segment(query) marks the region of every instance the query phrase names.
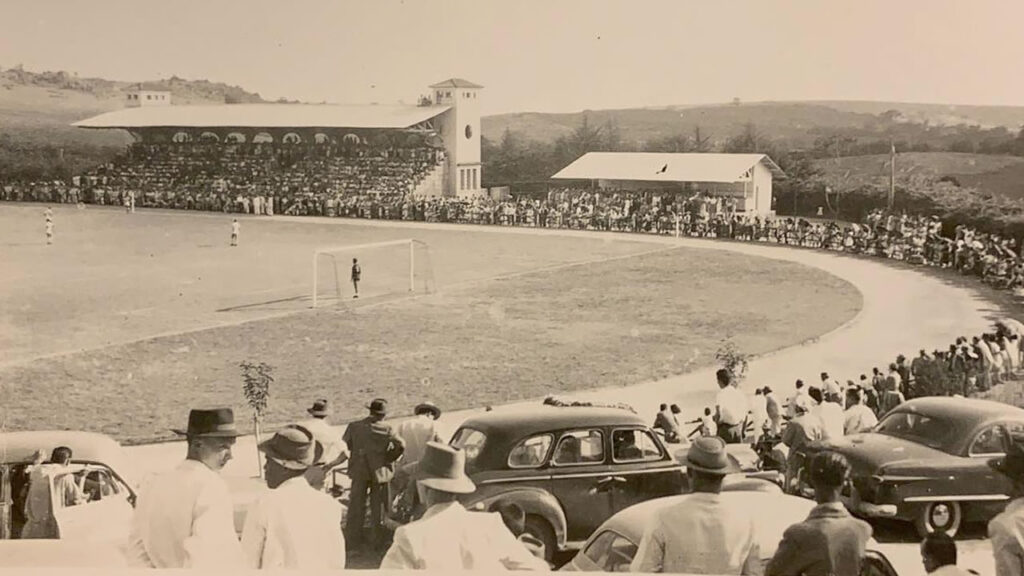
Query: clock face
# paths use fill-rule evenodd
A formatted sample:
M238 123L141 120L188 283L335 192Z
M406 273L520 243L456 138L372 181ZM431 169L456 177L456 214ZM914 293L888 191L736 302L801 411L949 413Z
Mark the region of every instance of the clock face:
M473 135L472 127L471 126L467 124L465 128L465 136L467 139L471 139Z

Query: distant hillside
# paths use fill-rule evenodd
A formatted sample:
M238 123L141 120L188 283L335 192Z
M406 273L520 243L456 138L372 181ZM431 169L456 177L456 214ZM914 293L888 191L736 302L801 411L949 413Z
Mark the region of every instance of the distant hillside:
M934 178L951 177L962 186L978 188L985 191L1015 199L1024 198L1024 158L1013 156L1001 156L946 152L926 153L898 153L896 161L896 181L898 185L916 176ZM882 188L888 187L890 175L889 154L873 155L816 160L815 165L821 172L820 180L841 190L849 190L865 185L872 185Z
M93 78L81 78L68 72L30 72L20 68L0 69L0 132L18 143L60 146L70 145L121 146L127 143L127 135L117 131L88 131L69 127L70 123L94 115L123 107L126 93L141 83ZM173 102L183 104L203 104L233 102L264 102L259 95L235 86L201 80L196 81L172 77L167 79L142 82L148 89L171 90Z
M722 143L743 131L747 124L753 124L762 136L789 146L801 148L813 146L817 138L837 134L864 139L892 137L939 148L950 146L964 134L966 126L976 126L980 129L996 129L1000 133L1016 133L1024 123L1024 107L960 106L883 102L824 101L820 102L769 102L588 111L567 114L519 113L483 117L483 135L490 139L499 139L506 129L520 133L523 137L540 141L551 141L572 131L586 114L591 125L602 125L610 121L616 125L624 140L640 147L649 141L680 134L689 135L699 125L704 136L710 136L713 145Z

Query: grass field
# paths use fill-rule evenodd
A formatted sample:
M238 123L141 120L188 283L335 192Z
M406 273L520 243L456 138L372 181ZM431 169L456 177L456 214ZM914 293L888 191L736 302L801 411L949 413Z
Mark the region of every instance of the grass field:
M220 215L57 209L55 220L57 243L47 248L42 241L42 206L0 206L0 343L5 363L0 369L5 425L10 429L72 428L101 431L130 442L165 437L170 426L179 425L189 406L227 404L244 409L238 365L241 360L263 360L276 368L268 421L282 422L301 416L311 400L324 395L337 405L339 421L362 414L362 404L375 395L391 398L396 415L409 412L414 404L428 397L449 409L541 396L554 391L625 385L676 374L709 364L720 339L730 335L748 354L773 350L820 335L850 319L860 307L860 296L852 286L826 273L789 263L725 253L596 238L493 234L474 230L414 230L323 222L244 219L241 247L227 247L230 217ZM426 296L360 299L359 305L307 309L311 253L315 246L365 243L412 236L428 242L438 291ZM375 271L390 269L368 252L360 258L369 287ZM377 285L379 292L402 275Z

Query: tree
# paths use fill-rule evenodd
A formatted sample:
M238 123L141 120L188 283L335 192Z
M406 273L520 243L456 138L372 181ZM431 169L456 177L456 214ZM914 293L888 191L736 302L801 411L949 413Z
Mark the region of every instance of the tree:
M255 364L244 360L239 365L242 371L243 387L243 392L250 407L253 411L253 417L257 447L261 441L261 424L266 411L270 394L270 386L273 382L272 367L262 362ZM262 477L262 467L258 450L257 451L257 461L259 465L259 477Z
M603 126L603 151L609 151L611 152L622 151L623 147L621 132L615 118L609 118Z
M695 125L694 129L693 148L694 152L706 152L710 146L709 142L711 137L707 136L702 137L701 129L699 125Z
M733 382L742 382L746 374L748 367L748 355L741 352L736 344L729 338L721 340L720 345L715 354L716 361L733 376Z

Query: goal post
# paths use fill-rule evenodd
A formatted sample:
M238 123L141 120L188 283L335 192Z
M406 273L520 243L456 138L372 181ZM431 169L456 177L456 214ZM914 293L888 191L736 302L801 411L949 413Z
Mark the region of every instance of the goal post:
M422 291L428 293L432 290L433 278L432 263L430 259L429 245L415 238L389 241L319 248L314 250L313 258L311 303L314 309L323 298L322 290L330 290L324 283L333 282L335 295L339 303L343 300L342 294L350 279L347 258L358 258L363 274L360 280L360 294L365 280L374 296L408 291L412 293L416 292L418 284L422 285ZM345 263L338 264L345 258Z

